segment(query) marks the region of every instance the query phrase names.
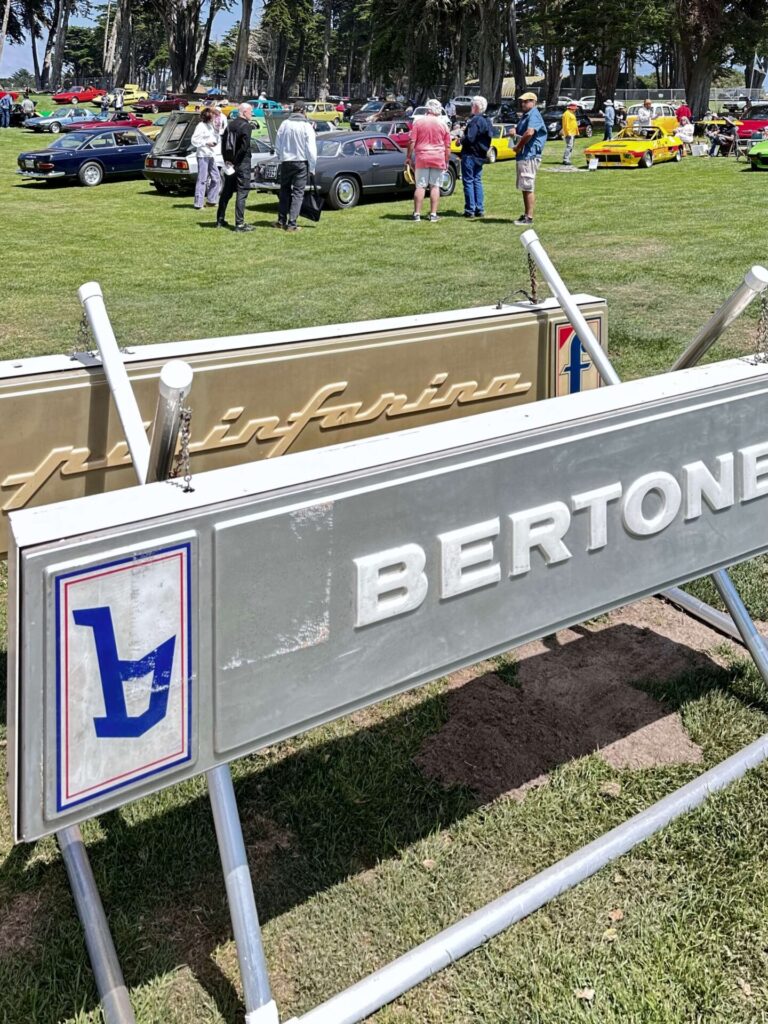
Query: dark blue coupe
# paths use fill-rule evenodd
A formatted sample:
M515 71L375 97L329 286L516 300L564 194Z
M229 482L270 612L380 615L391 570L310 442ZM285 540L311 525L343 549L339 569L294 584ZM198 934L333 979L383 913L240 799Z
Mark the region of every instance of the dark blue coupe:
M19 175L30 180L77 179L81 184L91 187L98 185L107 177L141 176L144 166L145 156L151 151L153 143L137 129L92 129L78 131L59 137L44 150L21 153L18 158Z

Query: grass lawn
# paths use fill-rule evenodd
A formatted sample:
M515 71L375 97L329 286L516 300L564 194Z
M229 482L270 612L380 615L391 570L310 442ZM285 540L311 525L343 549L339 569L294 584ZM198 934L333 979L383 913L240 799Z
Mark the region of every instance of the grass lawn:
M564 764L522 803L502 798L484 804L463 787L443 788L420 772L413 757L449 715L446 685L440 682L233 764L275 992L284 1020L314 1005L694 777L701 765L617 771L593 754ZM487 215L483 223L463 221L460 193L442 205L440 224L412 224L408 201L369 203L346 213L331 213L296 236L270 231L277 202L254 194L246 218L260 229L246 236L211 230L213 211L194 212L190 197L160 197L144 180L105 184L95 189L24 184L14 176L16 154L44 143L21 129L0 132L0 210L4 279L0 297L0 358L71 350L81 317L76 288L88 279L100 281L119 342L133 344L432 311L489 302L527 284L526 262L512 220L520 211L511 162L486 169ZM603 872L376 1015L376 1024L695 1024L768 1023L768 771L762 767ZM536 229L570 288L608 298L611 354L621 374L631 378L663 371L752 263L767 263L768 178L731 159L687 160L642 171L555 174L563 145L552 144L539 177ZM242 1019L237 968L204 783L196 779L87 824L84 831L140 1024L231 1024ZM0 807L0 1024L93 1023L101 1019L80 930L54 840L13 849L4 803ZM745 662L733 659L723 668L658 679L648 664L648 688L680 714L709 767L767 730L768 693ZM768 619L765 562L739 567L737 577L753 614ZM715 357L753 350L756 308L732 329ZM0 676L5 664L5 574L0 577ZM618 795L606 800L605 783L619 783ZM593 988L590 1001L573 993Z

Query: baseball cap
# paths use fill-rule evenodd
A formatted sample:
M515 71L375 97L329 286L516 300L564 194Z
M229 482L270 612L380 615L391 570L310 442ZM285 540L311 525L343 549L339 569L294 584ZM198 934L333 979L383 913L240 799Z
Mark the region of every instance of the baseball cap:
M531 92L527 92L520 95L520 100L530 100L537 101L537 97L535 93Z
M605 102L605 106L613 106L613 101L609 99L608 98Z
M567 108L570 109L577 109L579 108L579 104L575 102L571 102L567 104Z

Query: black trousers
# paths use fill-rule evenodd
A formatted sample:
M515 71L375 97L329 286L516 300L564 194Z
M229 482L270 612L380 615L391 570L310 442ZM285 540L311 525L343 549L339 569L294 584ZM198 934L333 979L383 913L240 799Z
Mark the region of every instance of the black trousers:
M307 161L285 161L280 164L280 179L279 208L278 219L281 224L295 226L304 197L306 187L309 181L309 170Z
M222 173L223 185L219 200L217 212L217 221L225 220L226 210L229 202L235 192L237 193L235 209L235 222L237 227L245 224L245 215L246 201L250 191L251 172L250 159L236 167L234 173L229 175Z

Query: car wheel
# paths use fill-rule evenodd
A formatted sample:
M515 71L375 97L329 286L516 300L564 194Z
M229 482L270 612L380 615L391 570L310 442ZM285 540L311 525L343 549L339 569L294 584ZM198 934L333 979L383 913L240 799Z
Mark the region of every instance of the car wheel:
M79 104L78 103L79 101L77 97L73 97L71 101L73 105Z
M452 166L449 166L443 177L443 181L440 188L440 195L444 198L450 197L455 192L457 177L456 172Z
M61 132L61 126L59 122L52 122L49 127L50 133L57 134Z
M361 187L359 182L355 177L348 175L339 175L332 183L328 198L331 206L336 210L351 209L359 203L361 195Z
M81 184L90 187L94 187L100 184L103 179L103 171L100 165L95 162L91 161L84 164L79 170L78 175Z
M593 135L593 129L591 124L590 124L585 127L584 136L590 139Z
M638 166L642 168L650 168L653 163L653 155L650 151L646 151L640 158Z
M340 119L337 117L332 120L332 123L334 126L337 130L340 124Z
M155 114L159 113L159 108L156 104L152 104L152 105L151 109L153 114Z
M495 148L491 147L488 151L487 157L489 165L495 163L497 159L497 153Z
M678 163L682 161L682 147L679 147L676 151L673 160Z

